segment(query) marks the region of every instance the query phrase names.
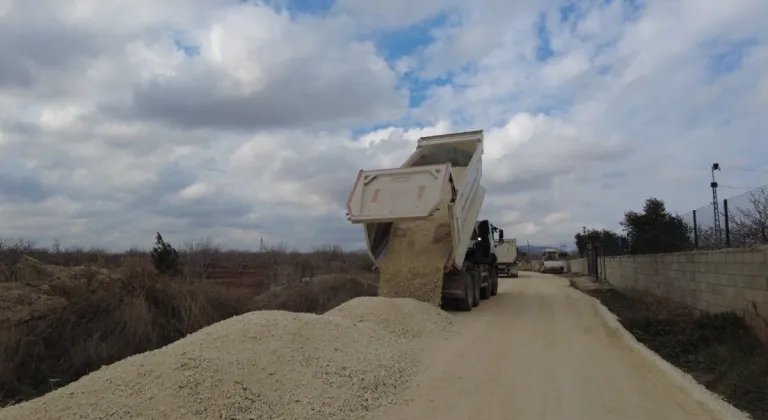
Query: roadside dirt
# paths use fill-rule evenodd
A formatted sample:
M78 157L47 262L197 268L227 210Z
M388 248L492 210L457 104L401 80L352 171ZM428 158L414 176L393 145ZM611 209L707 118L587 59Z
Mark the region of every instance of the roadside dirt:
M501 279L499 295L469 313L456 315L457 334L444 341L433 342L423 349L424 363L409 392L405 392L402 400L370 417L395 420L437 418L445 420L567 419L571 420L658 419L692 420L721 419L747 419L745 415L721 400L635 341L610 313L595 300L570 287L567 280L555 276L521 272L519 279Z

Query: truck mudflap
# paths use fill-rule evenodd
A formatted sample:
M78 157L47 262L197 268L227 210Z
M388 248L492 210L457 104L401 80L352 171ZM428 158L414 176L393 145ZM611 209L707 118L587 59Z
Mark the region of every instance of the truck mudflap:
M443 299L461 299L465 297L466 293L466 281L469 279L462 274L462 272L456 271L451 271L445 274L443 279L442 294ZM463 274L468 275L468 272Z

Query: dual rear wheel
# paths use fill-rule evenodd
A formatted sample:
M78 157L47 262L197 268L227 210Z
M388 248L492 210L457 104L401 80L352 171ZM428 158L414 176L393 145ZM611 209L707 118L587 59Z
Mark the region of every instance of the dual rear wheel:
M481 287L481 279L479 271L473 271L466 273L462 273L465 287L465 297L460 299L456 303L458 311L471 311L472 308L479 306L481 300L485 300L498 294L498 275L495 269L489 273L490 278L487 286Z

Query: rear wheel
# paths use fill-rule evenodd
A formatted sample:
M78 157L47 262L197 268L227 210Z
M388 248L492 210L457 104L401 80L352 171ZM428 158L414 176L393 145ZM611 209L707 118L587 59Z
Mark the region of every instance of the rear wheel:
M499 276L496 270L493 271L494 276L492 278L491 287L491 291L490 289L491 296L495 296L498 294Z
M461 275L462 281L464 285L465 296L462 298L456 300L456 305L457 310L462 311L471 311L474 306L476 306L474 303L474 289L473 285L474 283L472 277L469 273L462 273Z
M485 300L489 299L491 297L492 293L493 277L492 273L489 273L488 281L486 286L482 286L479 293L480 293L480 299ZM478 276L478 280L480 281L480 276Z
M472 275L473 279L472 283L473 287L473 307L479 306L480 302L481 289L480 284L480 273L477 271L472 271Z

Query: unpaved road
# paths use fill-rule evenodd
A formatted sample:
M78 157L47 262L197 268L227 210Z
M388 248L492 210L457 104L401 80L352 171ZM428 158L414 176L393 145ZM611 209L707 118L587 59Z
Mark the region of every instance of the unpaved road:
M740 419L747 418L732 407L720 401L632 339L597 301L570 287L564 278L521 271L519 279L501 279L499 295L469 313L455 314L460 333L447 339L426 344L424 366L412 387L399 402L370 417L392 420L408 419L475 420L610 420L630 420L634 419L669 420Z

